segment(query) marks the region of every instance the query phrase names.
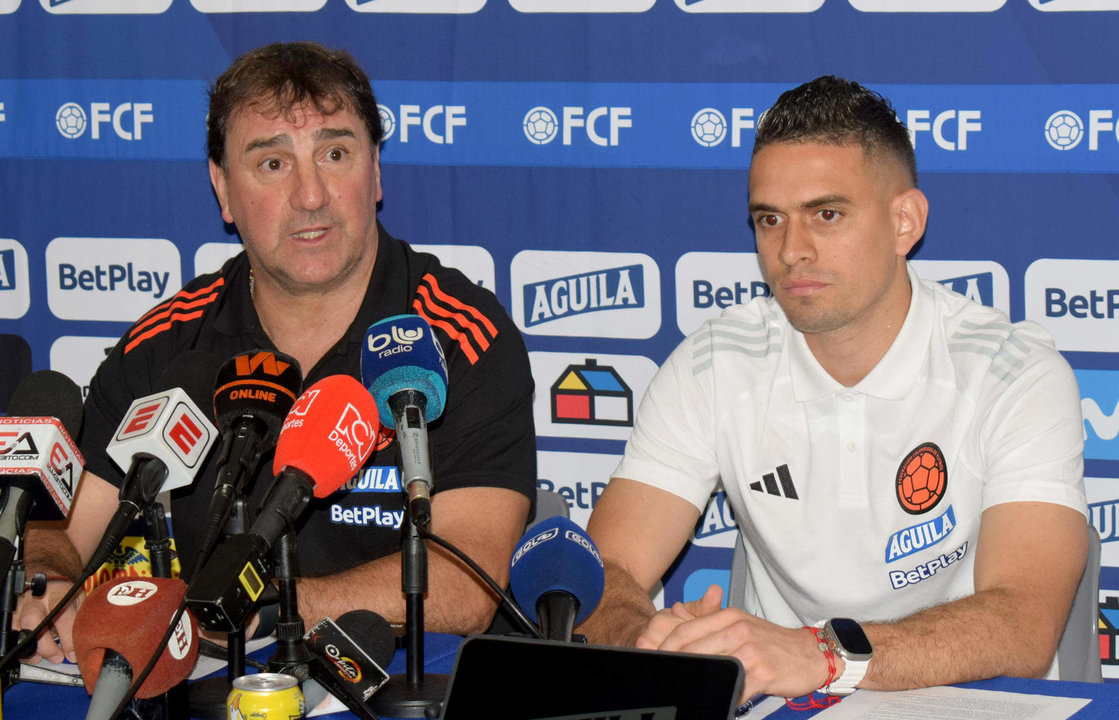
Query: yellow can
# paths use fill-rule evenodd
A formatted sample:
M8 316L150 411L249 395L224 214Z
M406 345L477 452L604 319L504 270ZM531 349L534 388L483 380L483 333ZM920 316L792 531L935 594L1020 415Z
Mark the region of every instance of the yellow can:
M242 676L234 680L232 689L227 700L227 720L302 720L305 712L303 695L294 676L278 673L259 673Z

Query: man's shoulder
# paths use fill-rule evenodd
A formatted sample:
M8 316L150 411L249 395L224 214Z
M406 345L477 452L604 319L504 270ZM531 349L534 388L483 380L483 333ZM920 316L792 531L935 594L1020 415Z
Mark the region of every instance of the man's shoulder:
M788 321L773 298L757 297L747 303L727 308L719 317L708 320L696 330L689 334L681 346L691 358L697 370L709 365L714 358L730 359L748 363L767 363L778 357L783 350L785 337L788 331Z
M423 317L437 330L448 338L449 351L462 352L472 365L490 351L493 346L508 337L515 337L518 345L523 345L517 328L493 292L472 281L460 270L445 265L433 254L418 251L403 243L408 259L409 271L413 278L412 296L409 302L411 310Z
M227 292L232 277L244 270L245 256L241 255L228 261L217 271L200 275L187 282L182 288L170 298L152 308L137 320L122 337L120 344L123 355L141 354L158 356L176 352L179 347L192 342Z
M1049 333L1040 325L1031 321L1012 321L999 309L983 305L960 295L938 283L925 281L934 293L937 321L941 327L946 348L958 370L968 367L995 375L1002 381L1012 380L1034 365L1067 366L1066 362L1057 350Z

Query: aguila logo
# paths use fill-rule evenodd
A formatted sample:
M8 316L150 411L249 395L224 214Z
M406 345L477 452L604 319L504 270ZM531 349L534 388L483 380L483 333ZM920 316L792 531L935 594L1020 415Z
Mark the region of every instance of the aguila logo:
M941 450L935 443L929 442L920 445L911 451L901 463L897 472L896 481L897 498L900 505L908 514L923 514L935 507L945 494L948 480L945 458Z

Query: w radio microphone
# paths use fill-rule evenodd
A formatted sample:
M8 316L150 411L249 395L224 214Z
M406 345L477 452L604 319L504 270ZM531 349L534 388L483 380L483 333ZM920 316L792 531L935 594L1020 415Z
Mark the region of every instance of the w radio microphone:
M604 590L604 568L599 551L583 529L567 518L556 516L542 521L529 530L521 539L512 557L510 572L510 586L520 606L532 620L539 623L546 639L571 641L574 626L586 619L597 605Z
M439 418L445 406L448 374L444 353L429 323L418 315L399 315L377 322L367 330L361 361L363 382L377 403L382 423L395 431L400 457L402 479L408 491L410 516L414 525L425 527L430 523L430 493L433 482L427 424Z

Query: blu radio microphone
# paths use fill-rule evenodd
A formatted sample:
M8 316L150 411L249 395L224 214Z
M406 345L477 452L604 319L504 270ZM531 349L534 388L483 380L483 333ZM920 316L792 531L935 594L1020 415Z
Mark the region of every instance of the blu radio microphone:
M218 366L217 358L200 351L189 351L179 355L166 367L156 385L166 389L133 401L105 450L111 459L126 472L120 488L118 508L108 523L100 544L85 567L87 571L96 570L112 553L132 523L154 500L159 493L191 485L217 439L217 430L201 408L207 406L206 400Z
M23 380L16 389L8 406L10 415L0 418L0 479L3 483L0 516L0 578L5 577L14 558L28 520L54 520L67 517L85 461L73 440L80 428L82 415L81 392L75 383L60 372L46 370L33 373Z
M150 674L137 690L136 698L149 698L166 692L188 676L194 667L199 648L197 628L189 612L183 613L174 633L164 647L160 648L165 629L180 605L186 589L183 580L151 577L136 577L121 579L103 584L92 591L80 608L74 622L73 639L81 675L92 697L87 720L112 717L112 712L125 697L132 680L134 668L142 668L159 652L160 657Z
M386 427L395 429L403 481L408 492L410 517L415 525L426 528L430 521L430 493L433 482L427 424L440 417L446 404L447 368L444 354L429 323L418 315L399 315L379 321L367 329L361 363L363 381L376 402L382 422Z
M554 640L570 641L574 626L586 619L601 599L604 587L604 572L602 560L597 548L583 529L567 518L556 516L541 522L532 528L521 538L511 560L510 586L519 605L534 622L538 622L545 637Z
M204 629L233 633L240 629L273 574L268 551L309 504L312 495L323 499L354 476L371 453L376 440L378 421L377 407L360 383L348 376L336 375L319 381L301 395L291 408L279 434L273 466L276 476L256 519L248 531L227 538L190 584L186 599Z
M304 637L304 643L314 656L309 668L311 680L306 682L303 689L308 711L319 706L327 691L360 717L373 720L377 717L365 704L390 678L382 668L391 662L395 648L395 637L387 621L372 611L360 609L344 613L335 621L325 618L309 630Z
M280 352L256 349L232 357L218 369L213 396L214 412L222 437L215 488L200 537L198 562L205 561L221 534L234 502L245 487L247 480L255 475L263 453L275 445L284 419L301 390L302 382L301 368L295 359Z

